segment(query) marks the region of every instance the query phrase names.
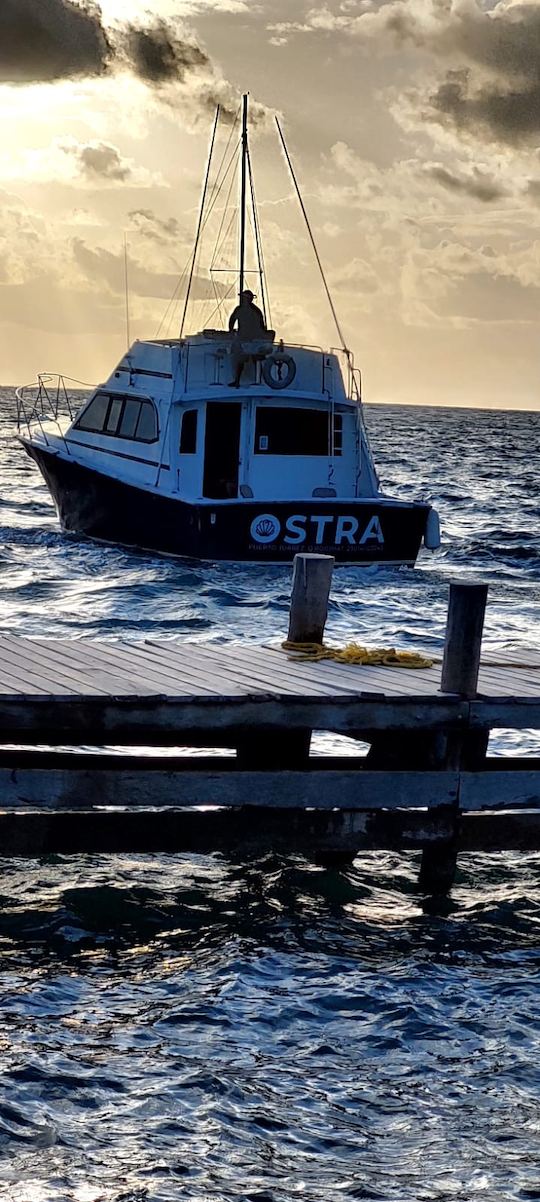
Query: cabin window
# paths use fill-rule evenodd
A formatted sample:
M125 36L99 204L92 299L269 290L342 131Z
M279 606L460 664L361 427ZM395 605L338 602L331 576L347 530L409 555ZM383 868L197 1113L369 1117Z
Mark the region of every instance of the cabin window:
M97 394L91 401L83 413L76 422L76 428L79 429L94 432L102 432L106 421L109 405L109 397L104 394Z
M157 436L156 417L153 405L149 402L142 402L135 434L135 440L140 441L149 442L154 441Z
M149 443L157 440L158 436L157 416L153 403L149 400L142 400L131 397L98 393L91 401L74 425L75 429L96 433L102 433L110 436Z
M141 402L132 398L124 401L124 407L120 429L120 435L125 438L134 439L141 408Z
M330 421L332 415L326 410L305 408L260 406L256 410L255 454L307 456L328 456L331 452L332 447ZM339 456L342 452L342 414L334 414L334 453Z
M184 412L182 419L181 433L179 450L181 454L196 454L197 432L197 410L194 409Z
M110 402L106 423L106 433L116 434L119 424L122 412L123 402L121 398L115 398Z

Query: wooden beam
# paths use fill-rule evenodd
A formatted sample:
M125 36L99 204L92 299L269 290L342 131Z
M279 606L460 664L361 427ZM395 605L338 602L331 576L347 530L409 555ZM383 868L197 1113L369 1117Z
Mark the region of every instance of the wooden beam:
M435 730L450 726L457 730L468 719L468 703L456 698L441 696L426 700L407 697L390 697L358 694L329 697L299 697L292 695L187 700L110 698L0 697L0 730L3 743L37 743L49 745L118 745L236 746L239 740L246 739L249 728L253 728L277 740L284 730L327 730L359 737L362 730Z
M442 840L450 834L447 822L436 813L377 813L372 815L351 813L262 810L255 808L201 813L196 811L54 812L0 813L0 856L37 857L50 854L118 853L196 852L231 851L235 856L254 849L272 849L309 855L323 851L346 851L353 857L360 848L417 849L432 839Z
M169 806L211 806L330 810L334 808L353 810L369 810L447 806L455 802L458 795L458 774L441 772L368 772L317 771L314 767L306 771L280 771L220 770L220 760L214 760L215 769L203 771L168 769L165 760L161 770L131 769L127 760L125 770L99 768L98 763L80 768L75 765L57 768L21 767L0 768L0 808L61 808L86 810L94 806L121 806L142 808Z
M534 771L484 771L472 773L462 773L460 777L459 802L461 811L492 810L496 808L534 808L540 805L540 763Z
M347 852L351 857L365 849L418 850L431 845L441 845L453 835L453 821L440 810L428 813L395 811L370 814L343 812L270 811L254 808L202 813L197 811L63 812L0 812L0 856L40 857L47 854L191 852L227 851L237 856L256 849L272 849L309 855L329 851ZM540 809L535 812L462 815L458 832L458 851L535 851L540 849Z
M532 852L540 850L540 810L528 812L464 814L460 820L459 847L461 851L472 851L499 852L514 851Z

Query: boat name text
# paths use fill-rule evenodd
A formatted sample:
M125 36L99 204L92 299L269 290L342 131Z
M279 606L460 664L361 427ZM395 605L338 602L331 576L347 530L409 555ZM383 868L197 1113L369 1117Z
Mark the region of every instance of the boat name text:
M374 514L361 531L359 520L355 517L347 515L340 516L319 514L315 515L292 514L285 521L282 542L289 545L300 545L307 541L316 545L331 544L339 546L344 543L354 546L361 546L372 541L381 545L385 543L379 517ZM250 533L253 540L262 545L275 542L282 532L282 524L275 515L265 513L254 518L251 524ZM330 523L335 523L335 530L328 529ZM308 522L310 527L308 540Z

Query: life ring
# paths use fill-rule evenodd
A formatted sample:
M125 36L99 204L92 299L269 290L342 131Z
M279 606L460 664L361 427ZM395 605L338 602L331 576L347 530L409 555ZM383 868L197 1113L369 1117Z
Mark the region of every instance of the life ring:
M296 374L296 364L293 358L286 354L276 353L269 356L263 361L262 370L262 376L268 386L273 389L278 390L286 388L292 384ZM277 369L277 376L273 374L274 369Z

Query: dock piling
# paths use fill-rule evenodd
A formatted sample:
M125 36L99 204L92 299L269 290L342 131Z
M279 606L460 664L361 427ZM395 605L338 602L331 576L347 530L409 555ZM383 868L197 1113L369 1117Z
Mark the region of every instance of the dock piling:
M334 556L304 553L295 555L293 566L293 579L288 636L288 641L296 643L322 643L328 612L328 606L334 562Z
M480 663L482 638L488 585L476 583L451 583L450 588L441 680L441 692L456 693L469 701L476 696ZM422 891L435 895L445 895L455 880L458 845L459 800L448 809L453 820L454 834L452 838L425 848L422 854L419 882ZM440 742L440 769L460 772L462 769L479 767L485 758L490 731L449 732Z
M472 583L451 583L450 588L445 643L441 679L441 691L447 693L458 693L469 699L476 695L480 663L481 647L488 586L484 584Z
M322 643L327 616L334 561L334 556L305 553L295 555L293 566L293 577L288 636L288 641L295 644ZM279 734L265 735L261 738L252 732L246 740L240 739L237 744L237 757L242 768L258 768L291 769L308 765L312 730L294 730L280 730Z

